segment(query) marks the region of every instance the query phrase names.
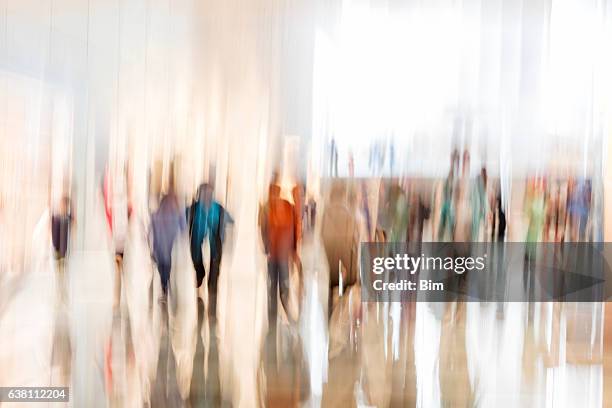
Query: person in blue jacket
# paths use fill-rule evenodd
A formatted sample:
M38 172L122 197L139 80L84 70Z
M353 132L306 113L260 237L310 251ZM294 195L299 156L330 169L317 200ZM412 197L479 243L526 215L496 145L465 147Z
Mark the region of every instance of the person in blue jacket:
M233 220L221 204L213 199L213 187L206 183L199 186L196 199L187 210L187 218L189 223L190 243L190 249L192 260L196 274L196 286L200 287L205 276L205 271L202 247L205 239L208 238L210 253L210 267L208 282L209 304L209 314L214 317L216 313L216 305L217 285L222 254L226 223L233 223Z

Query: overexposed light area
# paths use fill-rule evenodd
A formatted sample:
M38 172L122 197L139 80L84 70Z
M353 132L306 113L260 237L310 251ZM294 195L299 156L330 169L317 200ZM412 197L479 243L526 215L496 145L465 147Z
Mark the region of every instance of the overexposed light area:
M600 3L592 1L556 0L550 2L534 2L522 8L505 2L478 2L471 4L448 2L378 6L356 2L344 2L341 11L332 26L319 27L315 40L313 87L313 134L326 146L334 139L339 152L339 174L347 174L349 156L354 156L356 175L371 173L368 150L378 141L394 148L395 166L384 171L439 175L445 173L451 145L472 150L472 159L501 168L501 151L506 139L513 142L514 170L520 174L535 166L548 167L552 144L565 144L565 149L590 151L589 142L606 131L610 109L611 79L603 72L610 72L611 58L605 47L611 24Z

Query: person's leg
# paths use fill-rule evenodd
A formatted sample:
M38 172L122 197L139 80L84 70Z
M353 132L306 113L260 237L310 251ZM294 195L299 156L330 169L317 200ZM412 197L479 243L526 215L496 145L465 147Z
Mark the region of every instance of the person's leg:
M59 294L58 298L63 302L67 299L67 288L65 274L65 258L61 256L56 256L57 260L56 266L57 264L58 280L58 290Z
M278 263L272 260L268 260L268 324L270 329L274 329L276 325L277 311L278 272Z
M201 287L203 280L205 276L205 269L202 257L200 255L199 259L195 258L196 257L192 258L193 265L196 272L196 287L199 288Z
M209 316L213 318L216 316L217 296L217 288L220 266L221 259L222 253L215 254L211 253L210 267L210 271L208 283L208 288Z
M115 271L114 294L114 302L113 307L117 309L120 305L121 300L122 282L122 273L123 259L123 255L116 254L115 261Z
M296 292L298 296L298 315L301 315L301 309L302 303L304 296L304 285L303 268L301 260L296 254L293 259L293 266L294 264L298 274L298 287Z
M281 302L286 315L289 321L292 320L289 309L290 278L289 275L289 260L278 263L278 271L279 289Z
M587 227L588 215L586 214L581 214L579 217L579 224L578 231L579 229L578 236L579 242L583 242L588 241L586 231Z
M171 268L170 264L162 263L160 262L158 265L158 271L159 269L161 284L164 297L165 296L167 296L168 290L168 285L170 273L170 268Z
M203 259L201 259L196 262L194 260L194 266L196 273L196 288L200 288L203 282L203 280L205 276L205 268L203 263Z
M272 260L268 260L268 332L266 340L266 344L268 359L269 363L274 367L276 366L276 338L277 308L278 274L278 263Z
M202 243L191 243L191 257L194 268L196 272L196 286L198 289L201 285L205 276L205 268L203 263L202 248Z

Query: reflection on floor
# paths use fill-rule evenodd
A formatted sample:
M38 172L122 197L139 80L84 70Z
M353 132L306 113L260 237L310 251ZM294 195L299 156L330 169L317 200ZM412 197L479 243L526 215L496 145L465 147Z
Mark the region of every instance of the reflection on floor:
M316 242L304 250L304 295L299 322L292 324L281 314L276 344L266 344L264 314L265 285L247 283L240 277L226 276L220 294L218 321L214 323L207 314L206 296L193 297L177 271L173 295L167 300L161 298L158 278L144 256L139 261L125 260L121 304L113 310L113 261L106 262L103 252L75 253L66 266L64 286L53 262L37 263L43 266L6 284L0 306L0 383L5 386L70 385L72 406L134 406L171 407L265 406L274 407L305 406L447 407L602 406L609 390L607 366L611 354L604 342L604 327L609 331L603 303L427 303L383 304L354 302L350 291L339 297L327 331L327 277L323 267L316 267ZM276 365L268 355L274 346L279 351ZM146 266L132 270L134 264ZM257 299L254 306L246 300Z

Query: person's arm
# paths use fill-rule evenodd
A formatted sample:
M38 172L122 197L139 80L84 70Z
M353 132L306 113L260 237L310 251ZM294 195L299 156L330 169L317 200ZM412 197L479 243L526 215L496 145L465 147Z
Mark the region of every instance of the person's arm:
M76 213L73 205L71 201L70 203L69 210L69 215L71 229L72 227L73 229L76 223L75 221L76 217Z
M154 231L153 221L153 217L152 217L147 236L147 242L149 249L150 254L152 259L156 262L154 247L155 238Z
M300 235L299 223L297 217L297 208L294 204L294 206L292 206L292 213L293 223L292 227L293 231L293 248L294 256L297 256L298 246L300 238L299 233Z
M180 231L184 231L186 228L187 227L186 216L185 216L183 211L179 211L178 214L178 219L179 229Z
M221 207L224 217L224 223L227 224L234 224L234 220L231 216L229 212L223 207Z
M264 248L264 252L269 255L269 243L267 237L267 206L265 205L261 206L260 204L258 219L258 222L260 230L261 237Z
M302 233L302 225L303 205L304 207L302 192L301 187L299 184L293 187L292 194L294 202L294 214L296 233L296 245L301 241Z
M260 203L259 208L257 212L257 225L259 228L259 234L261 237L261 241L263 244L265 253L268 253L268 247L266 243L266 236L264 222L264 208Z
M217 210L219 215L218 214L217 227L217 232L222 243L224 241L225 237L225 229L226 225L231 219L228 212L226 211L224 207L219 204L217 204L218 208Z

